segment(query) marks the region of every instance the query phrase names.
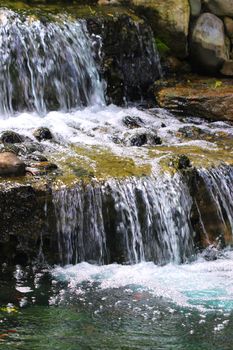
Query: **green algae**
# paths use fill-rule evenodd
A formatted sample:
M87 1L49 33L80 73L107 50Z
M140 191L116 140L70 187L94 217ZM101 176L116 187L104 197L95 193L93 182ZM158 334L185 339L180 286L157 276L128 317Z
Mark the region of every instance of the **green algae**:
M21 2L7 1L0 1L0 7L8 8L17 12L29 16L34 16L39 19L43 18L49 21L57 21L57 15L65 14L71 16L72 19L78 18L85 19L95 17L107 19L113 19L116 17L124 15L129 16L133 21L138 22L144 22L136 15L133 10L124 7L116 6L107 6L89 5L67 4L47 4L39 3L33 4Z

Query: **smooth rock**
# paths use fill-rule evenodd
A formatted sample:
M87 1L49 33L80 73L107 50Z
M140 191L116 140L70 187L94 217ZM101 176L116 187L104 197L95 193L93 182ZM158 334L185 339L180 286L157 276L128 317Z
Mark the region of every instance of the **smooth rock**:
M225 35L223 22L219 18L212 14L208 13L203 13L198 19L193 29L191 36L190 49L191 47L191 60L194 67L199 71L212 74L218 72L224 62L229 59L229 52L227 44Z
M203 2L207 9L211 12L218 16L226 16L233 17L233 0L203 0Z
M25 170L26 166L24 162L17 157L14 153L8 152L2 152L4 153L0 153L0 176L20 176L25 175L26 171Z
M143 14L147 19L151 25L154 32L157 37L167 45L170 49L171 54L179 58L185 58L188 54L188 42L187 40L189 28L190 11L189 0L168 0L164 1L158 0L131 0L136 10L139 14Z

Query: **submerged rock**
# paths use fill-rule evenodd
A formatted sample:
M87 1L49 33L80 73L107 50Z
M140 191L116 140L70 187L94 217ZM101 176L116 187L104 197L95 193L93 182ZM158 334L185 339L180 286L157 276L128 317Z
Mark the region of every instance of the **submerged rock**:
M228 48L226 43L226 39L224 29L224 25L221 19L210 13L203 13L198 19L193 29L191 36L190 48L191 50L191 60L196 70L210 73L210 74L219 72L221 67L224 62L229 59L229 53Z
M135 134L129 136L128 140L126 142L127 145L133 146L137 146L139 147L145 145L145 144L153 146L154 145L161 145L162 143L162 142L161 138L157 136L157 134L151 131L144 131L143 129L143 131L135 133Z
M21 135L13 131L7 130L8 131L4 131L1 135L1 142L3 142L5 144L10 144L21 143L23 142L25 138Z
M26 174L26 167L25 163L14 154L15 153L9 152L2 152L4 153L0 153L0 176L22 176Z
M224 255L220 250L219 248L212 244L206 248L201 254L204 259L208 261L213 261L219 259L217 258L222 258Z
M39 141L46 140L51 140L53 137L51 131L50 132L49 128L45 127L41 127L37 129L33 132L34 137Z
M139 128L140 127L144 124L142 119L140 117L134 116L125 116L122 120L123 124L129 128L131 129L135 128Z

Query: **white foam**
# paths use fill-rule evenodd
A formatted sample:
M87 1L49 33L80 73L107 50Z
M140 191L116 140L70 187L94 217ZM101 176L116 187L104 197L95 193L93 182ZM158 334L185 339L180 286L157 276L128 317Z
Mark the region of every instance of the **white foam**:
M233 309L233 252L227 252L226 258L208 262L200 258L198 261L189 264L181 265L175 265L171 264L161 267L150 262L127 266L115 264L102 266L95 266L84 262L73 266L57 267L51 272L57 280L68 281L70 289L75 292L76 288L79 289L82 282L99 283L99 289L119 288L124 287L149 291L154 296L161 297L174 303L180 306L191 307L195 307L201 310L229 310Z

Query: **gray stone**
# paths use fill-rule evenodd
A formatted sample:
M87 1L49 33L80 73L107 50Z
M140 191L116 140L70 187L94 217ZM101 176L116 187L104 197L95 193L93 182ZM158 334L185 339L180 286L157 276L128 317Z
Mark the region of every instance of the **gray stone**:
M229 59L229 50L226 39L225 35L223 22L219 18L212 14L208 13L203 13L198 19L193 29L191 36L191 41L190 45L191 49L191 59L193 66L200 71L213 74L219 72L224 62Z

